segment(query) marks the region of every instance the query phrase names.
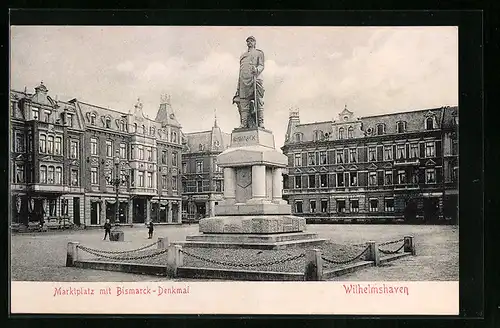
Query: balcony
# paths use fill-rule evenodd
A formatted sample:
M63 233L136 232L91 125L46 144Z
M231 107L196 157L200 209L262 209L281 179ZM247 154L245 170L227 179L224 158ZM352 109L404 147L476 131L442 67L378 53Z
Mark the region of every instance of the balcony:
M419 166L420 164L420 160L418 159L398 159L394 161L394 166Z

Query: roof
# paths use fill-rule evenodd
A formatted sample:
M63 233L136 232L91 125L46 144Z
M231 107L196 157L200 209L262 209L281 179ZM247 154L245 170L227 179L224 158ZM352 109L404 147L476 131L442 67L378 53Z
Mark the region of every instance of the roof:
M186 152L191 153L196 153L202 151L214 151L212 152L222 151L228 147L230 142L230 134L221 131L218 126L214 126L212 130L206 131L201 131L189 133L185 133L184 137L186 141Z

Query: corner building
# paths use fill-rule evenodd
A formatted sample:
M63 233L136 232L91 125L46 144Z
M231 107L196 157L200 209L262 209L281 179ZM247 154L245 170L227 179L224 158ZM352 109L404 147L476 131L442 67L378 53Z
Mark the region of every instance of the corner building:
M346 108L339 114L337 120L306 124L301 124L298 110L291 110L283 151L288 157L288 168L284 178L284 197L292 206L292 214L308 218L310 222L334 222L338 221L381 222L407 221L412 222L436 222L441 221L454 222L458 221L458 106L437 108L357 118Z

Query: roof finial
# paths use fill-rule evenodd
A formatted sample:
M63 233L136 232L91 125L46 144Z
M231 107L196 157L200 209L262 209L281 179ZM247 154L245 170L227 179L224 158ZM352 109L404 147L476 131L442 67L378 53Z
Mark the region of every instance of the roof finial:
M216 127L218 127L217 120L217 111L215 107L214 112L214 127L218 128Z
M344 110L347 110L347 104L345 104Z
M135 106L136 110L142 110L143 105L139 96L137 99L137 102Z

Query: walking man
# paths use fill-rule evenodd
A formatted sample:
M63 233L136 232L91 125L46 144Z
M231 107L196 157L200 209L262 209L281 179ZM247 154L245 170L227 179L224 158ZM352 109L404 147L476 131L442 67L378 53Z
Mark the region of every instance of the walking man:
M148 229L148 239L152 239L154 229L154 225L152 219L150 222L149 220Z
M104 225L105 234L103 240L106 240L106 237L109 236L110 236L111 226L109 219L107 219Z

